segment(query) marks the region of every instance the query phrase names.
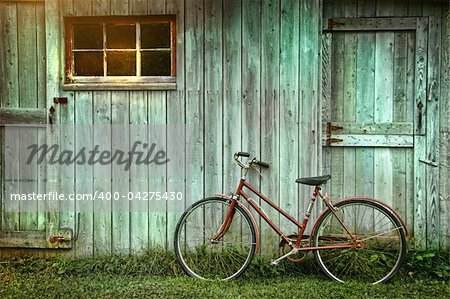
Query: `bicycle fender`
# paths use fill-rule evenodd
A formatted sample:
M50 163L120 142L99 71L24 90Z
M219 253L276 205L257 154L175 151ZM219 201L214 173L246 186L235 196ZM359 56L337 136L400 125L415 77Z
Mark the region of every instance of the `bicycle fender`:
M255 218L251 212L242 202L238 200L237 203L248 215L250 218L255 229L256 237L256 248L255 252L258 253L260 248L260 236L259 227ZM230 195L225 194L221 193L215 193L214 195L218 197L226 200L230 199Z

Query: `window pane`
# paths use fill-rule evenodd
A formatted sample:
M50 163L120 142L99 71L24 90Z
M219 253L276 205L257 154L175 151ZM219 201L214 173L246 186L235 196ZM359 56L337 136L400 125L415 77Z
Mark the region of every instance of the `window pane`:
M170 23L163 23L161 24L141 24L141 48L145 49L162 48L170 48Z
M136 49L136 32L135 25L107 25L107 34L106 32L107 40L107 48L112 49Z
M142 61L141 72L142 76L171 76L171 51L147 51L141 53L141 63Z
M107 76L136 76L136 51L116 52L112 51L107 53Z
M74 38L74 49L103 49L103 30L101 24L74 24L73 30Z
M74 62L75 67L74 74L76 76L103 76L103 52L74 52Z

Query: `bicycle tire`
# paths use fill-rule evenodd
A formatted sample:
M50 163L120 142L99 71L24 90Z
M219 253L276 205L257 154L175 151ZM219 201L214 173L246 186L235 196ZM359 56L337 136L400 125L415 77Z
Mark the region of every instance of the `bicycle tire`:
M195 203L184 212L179 221L176 227L174 245L176 257L179 264L185 273L191 276L202 279L211 280L215 279L226 280L236 278L243 274L250 264L256 250L256 231L250 217L244 209L235 204L235 214L228 230L218 243L214 244L211 240L213 236L219 229L230 204L228 200L217 197L212 197L203 199Z
M380 203L366 199L355 198L341 201L335 205L336 211L352 234L356 235L361 242L357 248L350 248L314 250L314 254L321 269L328 277L340 282L351 280L361 280L375 284L387 282L393 278L398 272L406 253L406 243L405 230L400 219L385 206ZM320 216L315 225L312 235L313 246L317 247L352 243L350 236L334 216L332 211L328 209Z

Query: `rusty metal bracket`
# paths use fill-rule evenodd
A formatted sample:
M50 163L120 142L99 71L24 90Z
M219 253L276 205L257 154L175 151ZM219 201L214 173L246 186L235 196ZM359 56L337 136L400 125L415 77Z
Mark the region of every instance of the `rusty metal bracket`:
M328 145L328 146L332 144L332 143L336 143L343 142L343 139L333 138L330 137L326 139L326 145Z
M67 97L54 97L53 99L53 103L58 104L67 104L68 102L68 101Z
M334 138L332 136L332 132L337 131L343 130L343 127L341 126L332 125L332 123L331 122L327 122L326 127L327 134L326 145L329 146L333 143L337 143L342 142L344 141L342 139Z
M331 122L327 122L326 128L327 132L328 136L329 135L334 131L338 131L343 130L343 127L341 126L332 125L332 123Z
M67 239L63 236L56 236L54 235L49 237L49 242L51 243L55 243L64 241Z
M338 22L333 19L328 19L328 29L330 30L334 28L335 27L342 26L346 24L342 22Z

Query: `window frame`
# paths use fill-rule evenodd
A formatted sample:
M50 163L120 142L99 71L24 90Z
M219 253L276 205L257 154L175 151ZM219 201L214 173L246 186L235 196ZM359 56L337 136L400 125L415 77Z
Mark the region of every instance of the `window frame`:
M172 90L176 89L176 15L149 15L141 16L98 16L78 17L70 16L64 17L64 21L65 35L64 39L65 49L64 80L63 89L68 90ZM141 66L140 56L141 50L140 43L140 24L148 24L151 23L170 23L171 76L141 76L137 72L135 76L108 76L105 74L106 58L105 54L107 50L104 43L105 35L105 30L103 30L102 40L103 44L103 49L102 47L104 72L103 76L74 76L75 65L74 60L74 25L81 24L93 24L102 25L103 28L108 25L122 25L131 24L136 25L136 68L140 70Z

